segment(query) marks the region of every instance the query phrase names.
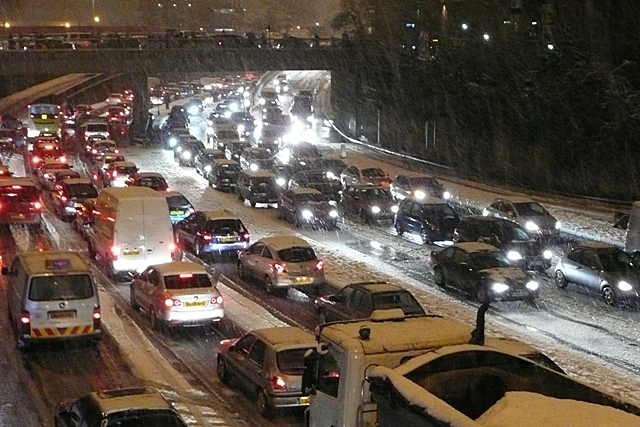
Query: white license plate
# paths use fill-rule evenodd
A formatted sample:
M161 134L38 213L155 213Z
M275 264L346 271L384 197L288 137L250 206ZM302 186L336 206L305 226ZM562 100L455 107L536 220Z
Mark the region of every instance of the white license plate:
M54 320L63 319L72 319L76 317L76 313L73 309L69 311L61 311L49 312L48 314L50 319L56 319Z
M185 305L187 307L201 307L206 306L207 302L205 301L198 301L194 302L186 302Z
M294 278L294 283L299 284L307 284L312 282L312 278L308 277L298 277Z
M303 397L300 397L298 400L298 404L301 405L308 405L309 403L309 397L307 396Z
M125 250L124 252L123 250L123 255L128 256L140 255L141 251L139 250Z

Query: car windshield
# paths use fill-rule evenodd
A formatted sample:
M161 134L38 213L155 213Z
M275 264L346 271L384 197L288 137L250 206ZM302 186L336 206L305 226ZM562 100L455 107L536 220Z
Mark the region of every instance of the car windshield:
M540 205L539 203L535 202L523 202L521 203L514 203L514 207L521 216L540 216L547 215L548 213L545 208Z
M505 267L510 267L511 265L508 259L504 253L500 251L487 251L485 252L474 252L470 254L470 259L472 265L479 269L485 269Z
M261 186L270 186L268 185L274 186L275 182L273 177L255 177L251 178L251 183L252 185Z
M316 255L314 251L311 247L305 247L295 246L290 248L282 249L278 251L278 255L281 260L285 262L290 262L295 263L312 261L317 259Z
M372 296L374 310L380 310L397 308L401 308L405 315L418 314L424 314L424 311L415 298L408 292L385 292L383 293L374 293Z
M312 347L308 348L290 349L277 352L276 358L278 369L281 373L288 375L302 375L304 368L304 354Z
M445 203L441 203L437 204L427 204L423 205L423 211L427 217L432 218L440 218L449 216L450 217L457 217L457 215L453 208L449 205Z
M216 132L216 136L220 139L238 139L238 135L237 131L234 131L230 130L228 131L220 131Z
M356 193L360 196L366 198L387 199L391 199L392 196L389 190L382 188L372 188L368 189L363 189Z
M142 186L152 188L163 188L167 187L167 183L166 182L163 178L159 177L144 177L146 178L141 178L139 181L139 185Z
M262 150L258 149L256 150L252 150L246 153L246 158L249 159L267 159L271 156L268 150Z
M174 290L175 289L207 288L211 288L213 286L208 274L175 274L173 275L168 275L164 276L164 281L166 289Z
M118 167L116 168L118 175L131 175L136 173L137 171L136 167Z
M618 249L612 248L607 250L601 250L597 252L603 267L603 271L625 271L632 266L632 261L629 255L625 252Z
M167 201L168 205L171 209L176 208L187 208L191 206L190 202L188 200L185 196L179 195L174 195L167 197Z
M223 175L236 175L240 169L239 165L237 164L220 164L219 167L219 173Z
M91 184L87 183L83 183L81 184L67 185L68 192L71 197L97 198L98 194L96 187Z
M32 278L28 298L33 301L51 301L64 300L87 299L94 295L91 278L88 274L74 274L70 275L37 276Z
M6 185L8 186L0 186L0 199L6 202L28 202L39 201L40 197L40 192L38 188L34 186Z
M65 163L48 163L44 165L43 169L48 170L61 170L70 169L70 165Z
M473 241L478 241L483 238L490 238L499 240L499 242L525 241L530 240L530 238L525 229L510 221L496 223L479 224L476 226L472 226L468 227L469 235L464 236L466 240Z
M300 146L291 150L291 154L295 157L303 157L310 158L319 157L319 152L315 146Z
M326 173L323 171L315 171L313 172L305 173L301 175L301 181L307 182L310 183L317 183L332 182L334 181L328 178L327 179Z
M324 160L318 160L314 165L320 169L336 171L340 171L345 168L346 168L346 164L342 161L338 159L326 159Z
M108 132L108 125L106 124L88 124L86 127L86 131L89 132Z
M246 230L240 221L236 219L215 219L207 221L206 230L214 234L219 235L233 235L237 236L242 233L246 232Z
M296 196L296 200L298 203L317 202L323 202L327 200L326 196L324 194L320 193L301 193L303 194L299 194Z
M365 168L367 169L362 169L361 172L364 177L386 177L387 175L382 169L378 168Z
M170 411L166 410L126 410L128 411L112 413L108 415L108 422L107 427L185 427L184 423L177 415Z
M439 187L439 184L435 178L431 177L411 177L410 180L411 186L414 188L430 188Z

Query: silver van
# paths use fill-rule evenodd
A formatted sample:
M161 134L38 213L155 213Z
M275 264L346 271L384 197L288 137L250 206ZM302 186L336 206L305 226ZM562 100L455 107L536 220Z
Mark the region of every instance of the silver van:
M77 252L67 251L40 251L17 254L10 268L2 267L2 274L8 277L8 309L9 319L15 328L18 347L23 348L32 343L57 340L87 339L96 341L102 336L101 312L96 285L90 268Z

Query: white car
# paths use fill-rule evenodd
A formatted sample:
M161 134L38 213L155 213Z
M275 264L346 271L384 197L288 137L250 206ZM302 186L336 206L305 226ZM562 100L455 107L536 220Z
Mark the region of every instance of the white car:
M519 197L503 197L495 200L487 207L483 211L483 215L507 219L515 222L524 227L529 235L533 238L552 237L558 234L562 224L554 217L539 203L527 198Z
M118 105L126 100L124 94L120 93L111 93L107 98L106 100L107 104L113 106Z

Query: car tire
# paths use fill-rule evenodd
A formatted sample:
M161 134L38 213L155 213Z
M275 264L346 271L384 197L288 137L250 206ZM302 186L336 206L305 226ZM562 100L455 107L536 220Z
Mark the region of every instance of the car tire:
M420 235L423 245L428 245L432 244L432 242L431 240L428 236L427 230L423 228L421 231Z
M557 287L563 289L567 287L568 283L564 274L559 270L557 270L554 275L554 281Z
M253 208L257 207L256 206L256 202L251 200L250 201L250 206Z
M229 385L231 381L232 376L231 375L228 371L226 364L221 358L219 354L217 364L217 375L221 383L225 385Z
M329 321L328 316L325 310L320 310L319 315L319 320L320 324L323 324L328 322Z
M488 297L486 289L482 286L481 285L477 287L475 297L478 302L483 303L489 303L490 301Z
M395 220L394 227L398 236L402 236L404 232L404 231L400 222L396 221Z
M607 285L605 285L602 289L601 291L604 301L608 306L613 307L617 306L618 304L618 298L614 290L611 286Z
M441 287L445 287L446 285L446 281L444 273L441 267L435 267L434 270L434 281L437 286Z
M364 224L367 225L371 225L372 223L372 219L370 215L363 209L360 212L360 217Z
M155 310L152 305L149 310L150 320L151 329L156 330L156 331L161 329L162 327L161 321L158 317L156 310Z
M279 219L283 219L284 217L281 209L279 205L278 208L276 210L276 217Z
M247 278L247 274L244 266L242 262L238 262L237 266L238 272L238 277L242 280L246 280Z
M265 391L261 388L257 391L256 402L260 415L266 418L271 417L273 411L268 402L267 396Z
M266 275L268 276L265 276L264 281L265 290L267 294L273 294L275 290L273 284L273 282L270 276Z
M130 305L133 309L137 311L140 307L135 300L133 286L130 286Z

